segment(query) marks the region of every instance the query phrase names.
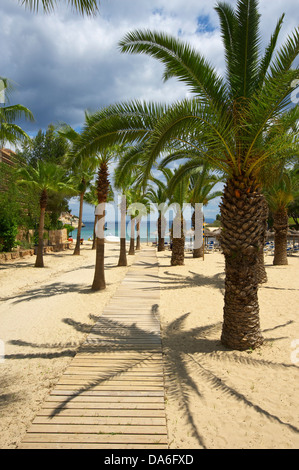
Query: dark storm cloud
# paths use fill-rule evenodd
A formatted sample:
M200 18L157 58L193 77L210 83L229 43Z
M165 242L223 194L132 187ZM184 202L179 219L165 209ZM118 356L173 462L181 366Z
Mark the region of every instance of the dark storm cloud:
M20 5L17 0L1 0L0 11L1 76L8 77L18 84L16 91L11 98L13 103L21 103L31 109L36 119L34 124L23 124L24 129L33 134L40 128L46 128L49 123L67 122L74 127L82 126L84 118L84 110L94 110L118 101L133 99L140 99L171 102L185 96L187 89L175 80L162 84L162 68L159 62L144 56L121 55L117 45L119 40L130 30L137 28L159 29L188 41L206 55L222 74L224 67L224 59L217 17L213 9L214 5L210 0L143 0L139 2L135 0L102 0L100 15L93 19L83 18L65 8L60 8L53 14L48 15L31 13ZM269 0L261 0L260 5L262 15L262 32L268 40L281 13L287 12L283 34L289 33L298 22L298 13L297 0L277 0L269 9ZM229 0L235 6L236 1Z

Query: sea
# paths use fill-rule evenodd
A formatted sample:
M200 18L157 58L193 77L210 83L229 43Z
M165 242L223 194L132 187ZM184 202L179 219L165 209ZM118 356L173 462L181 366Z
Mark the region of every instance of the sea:
M140 234L141 242L153 242L157 241L157 221L152 221L142 220L140 224ZM105 236L111 236L109 235L120 237L120 222L116 221L110 221L108 220L105 225ZM84 226L81 229L81 238L86 240L93 239L94 221L83 221ZM130 238L130 221L128 220L126 224L126 238L129 242ZM76 240L77 234L77 229L74 229L69 236ZM190 230L192 224L187 222L186 231ZM165 241L169 241L169 232L166 231ZM206 223L210 223L210 219L206 219ZM211 218L211 223L213 220Z

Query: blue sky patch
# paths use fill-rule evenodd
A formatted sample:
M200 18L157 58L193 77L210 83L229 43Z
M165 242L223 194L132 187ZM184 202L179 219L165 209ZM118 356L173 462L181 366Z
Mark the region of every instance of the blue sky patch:
M213 32L215 29L210 22L210 20L209 15L201 15L197 17L197 26L196 33L207 32Z

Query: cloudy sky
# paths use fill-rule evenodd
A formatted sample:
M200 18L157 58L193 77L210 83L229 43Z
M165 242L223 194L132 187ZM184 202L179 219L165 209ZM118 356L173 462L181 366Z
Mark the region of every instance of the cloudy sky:
M1 67L0 76L9 77L16 85L16 90L11 98L11 103L20 103L28 107L35 115L35 124L23 124L23 128L32 136L40 129L46 129L50 123L66 122L78 130L84 121L84 110L92 111L115 102L134 99L172 102L185 96L187 92L185 86L172 79L165 84L161 80L162 66L155 60L146 56L123 54L118 50L118 43L128 31L136 29L153 29L166 32L189 42L205 55L221 74L224 70L224 55L220 36L218 18L214 10L215 2L211 0L102 0L100 14L94 18L83 18L64 6L59 8L53 13L46 15L41 12L35 14L25 9L19 0L0 0L0 25ZM298 0L260 0L261 26L263 44L267 43L279 17L284 11L286 15L281 35L281 42L299 25L299 13ZM218 212L218 200L208 206L205 217L214 217ZM235 5L237 0L227 0L230 4Z

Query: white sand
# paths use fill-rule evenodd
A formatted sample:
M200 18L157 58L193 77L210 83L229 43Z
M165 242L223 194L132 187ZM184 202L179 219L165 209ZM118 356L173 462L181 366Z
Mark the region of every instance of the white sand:
M259 295L261 326L265 340L263 347L252 352L239 352L226 350L220 342L223 313L224 275L224 256L218 253L207 254L204 261L194 259L189 254L184 267L169 267L169 251L159 255L161 286L161 311L165 360L169 378L166 390L168 426L171 448L244 449L294 449L299 447L299 415L298 398L299 360L298 291L299 257L289 257L289 266L273 267L273 256L267 256L265 261L269 281L260 288ZM296 352L292 347L292 341L298 339L296 365L292 361L291 354Z
M5 344L5 360L0 366L0 448L13 448L19 443L35 414L74 356L78 347L82 343L127 271L128 267L117 267L119 252L118 245L105 245L106 261L106 291L92 292L90 288L92 284L94 274L95 252L90 245L82 245L80 256L73 256L72 250L45 255L45 268L34 268L35 257L0 265L1 304L0 309L0 338ZM134 256L128 256L128 264L132 263Z
M166 385L166 408L170 447L183 449L192 448L299 448L298 393L298 366L291 362L292 340L299 339L298 317L298 285L299 257L289 257L289 267L275 267L271 265L273 258L269 256L266 260L269 280L260 290L261 323L266 345L256 351L243 353L225 350L220 342L223 302L224 260L222 255L215 253L206 255L205 261L195 260L188 253L184 267L170 267L170 252L159 253L161 289L161 316L167 380ZM20 442L40 406L58 380L120 283L128 268L117 268L119 247L106 244L106 272L107 290L92 294L90 287L93 279L95 252L83 244L81 257L72 256L72 251L45 255L45 269L34 268L34 257L0 265L1 304L0 309L0 340L4 341L6 359L0 365L0 448L15 448ZM129 256L129 265L135 257Z

